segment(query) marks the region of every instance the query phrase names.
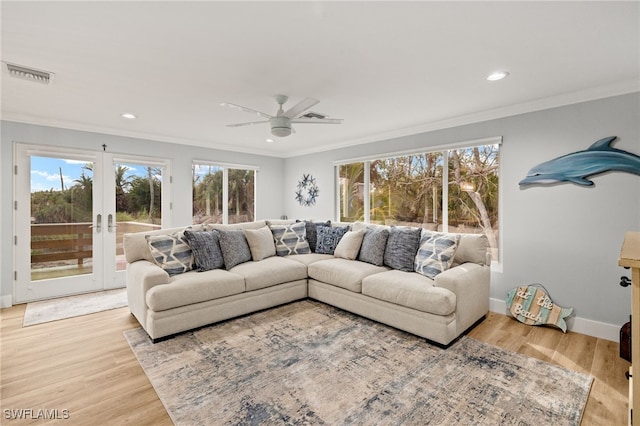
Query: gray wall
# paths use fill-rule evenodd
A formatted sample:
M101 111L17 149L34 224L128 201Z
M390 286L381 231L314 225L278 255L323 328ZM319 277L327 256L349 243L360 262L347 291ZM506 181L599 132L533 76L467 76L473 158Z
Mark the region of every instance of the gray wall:
M191 207L191 166L194 159L258 166L259 170L257 181L257 219L280 217L282 213L283 198L280 190L283 186L283 159L278 158L172 144L168 143L41 126L2 121L0 149L0 198L2 202L0 206L0 254L4 254L0 259L0 300L3 305L10 303L13 290L12 272L13 268L11 237L13 233L13 215L11 203L13 188L12 184L13 142L19 142L68 148L84 149L93 151L101 150L102 144L106 144L108 152L164 158L171 160L173 181L172 190L173 211L172 226L190 225L192 212Z
M284 212L291 218L334 219L334 161L460 142L503 135L501 154L501 202L502 266L492 272L491 298L504 300L508 291L515 286L532 283L543 283L554 302L564 307L573 307L577 317L608 324L621 324L627 321L630 310L630 289L619 287L618 280L626 272L616 265L620 248L626 231L640 231L640 176L620 172L603 174L594 178L595 186L589 188L566 184L550 187L533 187L521 190L517 184L532 166L564 154L586 149L590 144L603 137L615 135L619 137L614 147L640 155L640 94L636 93L588 102L368 144L286 159L284 182ZM303 173L311 173L316 179L321 192L314 208L299 206L294 199L295 186Z
M190 185L192 159L206 159L259 166L257 218L276 218L283 214L293 218L334 219L334 190L333 161L421 148L497 136L504 137L501 152L502 212L502 265L492 273L491 298L503 301L509 289L521 284L542 283L548 289L554 302L565 307L573 307L578 317L608 324L622 324L627 320L630 309L630 290L618 286L619 277L625 272L616 264L624 233L630 230L640 231L640 176L617 172L594 177L595 187L585 188L570 184L521 190L517 184L532 166L560 155L585 149L597 139L612 135L620 137L615 146L640 155L640 94L636 93L552 109L310 155L281 159L98 134L7 122L3 122L0 149L0 207L1 301L11 300L13 280L11 236L13 232L11 203L12 185L12 141L96 150L105 142L112 152L165 157L172 160L174 183L173 187L174 225L191 223L191 192L182 190ZM313 174L321 191L315 207L300 207L294 200L295 186L304 172Z

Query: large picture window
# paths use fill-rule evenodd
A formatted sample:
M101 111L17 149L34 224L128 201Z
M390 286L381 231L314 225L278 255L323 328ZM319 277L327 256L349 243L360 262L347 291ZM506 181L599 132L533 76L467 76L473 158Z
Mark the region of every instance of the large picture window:
M193 191L192 189L193 224L220 223L228 224L251 221L255 221L255 182L257 169L249 166L232 166L213 163L195 162L192 167Z
M482 144L428 152L420 152L337 164L339 221L361 221L380 224L416 226L431 230L447 232L481 233L487 235L492 259L497 261L499 257L499 154L500 138L494 138Z

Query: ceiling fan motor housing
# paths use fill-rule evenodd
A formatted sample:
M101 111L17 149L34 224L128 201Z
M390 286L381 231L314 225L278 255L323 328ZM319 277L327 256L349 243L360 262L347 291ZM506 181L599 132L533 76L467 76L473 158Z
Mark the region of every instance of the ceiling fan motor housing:
M269 120L271 125L271 132L274 136L281 137L289 136L292 132L291 127L291 119L287 117L283 116L277 116L273 117Z

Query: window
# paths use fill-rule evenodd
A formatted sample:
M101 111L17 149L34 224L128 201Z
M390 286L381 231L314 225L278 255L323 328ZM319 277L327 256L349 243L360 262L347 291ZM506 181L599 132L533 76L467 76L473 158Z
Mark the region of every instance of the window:
M451 232L480 233L487 235L492 259L498 261L499 197L499 148L500 138L492 138L487 144L467 146L459 148L409 154L337 164L339 216L340 221L361 221L380 224L416 226L435 231Z
M364 162L348 164L339 166L340 198L340 221L352 221L363 220L364 208Z
M193 164L192 169L193 188L192 193L193 216L192 224L218 223L235 223L251 221L255 221L255 181L257 169L250 166L230 166L212 163L198 162Z

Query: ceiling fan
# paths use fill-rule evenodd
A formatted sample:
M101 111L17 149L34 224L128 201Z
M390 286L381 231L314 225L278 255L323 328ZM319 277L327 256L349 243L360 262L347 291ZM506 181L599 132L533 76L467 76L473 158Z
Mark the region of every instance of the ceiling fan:
M259 121L240 123L228 125L228 127L238 127L270 122L271 132L274 136L283 137L289 136L293 132L292 123L321 124L341 124L343 119L327 118L326 116L312 112L307 112L310 108L319 103L319 100L308 97L304 99L286 111L283 110L283 105L288 101L288 96L282 95L276 95L275 99L279 106L278 110L275 115L272 115L231 103L222 103L221 105L251 113L267 119L264 121Z

